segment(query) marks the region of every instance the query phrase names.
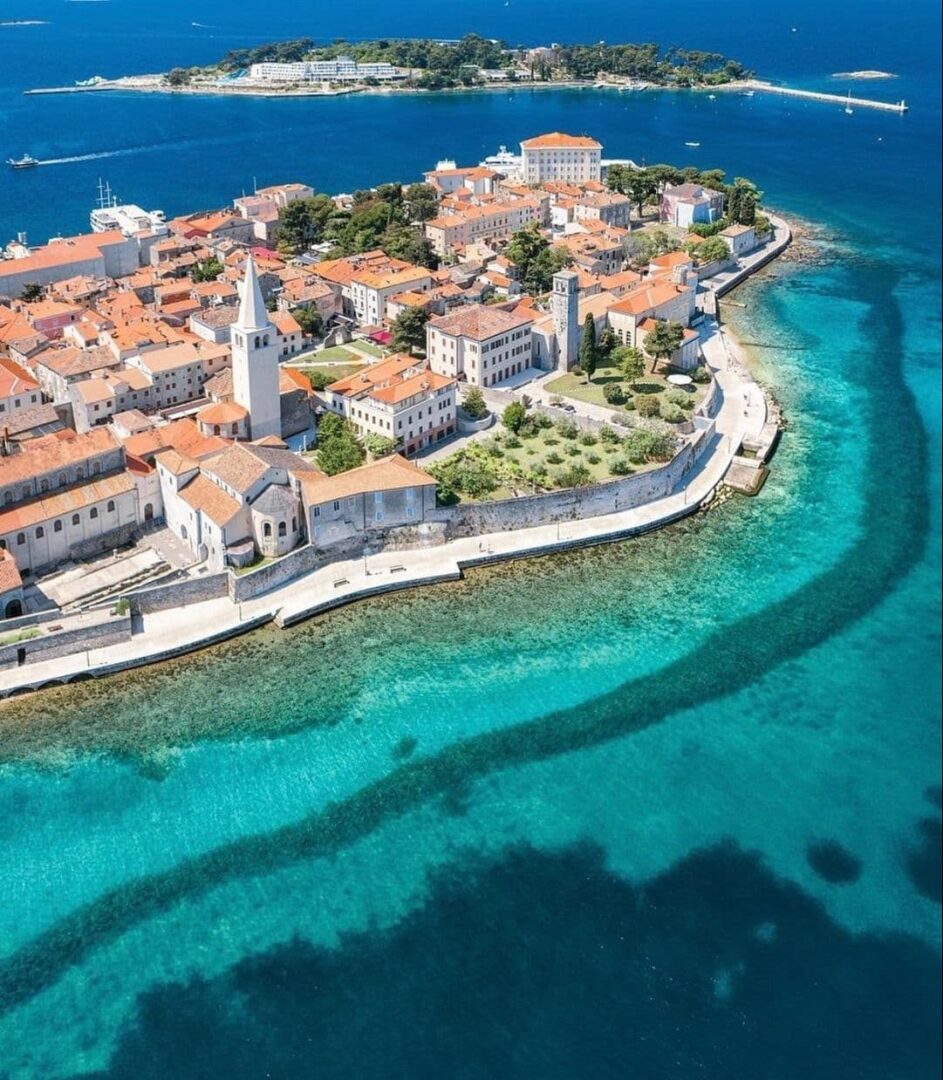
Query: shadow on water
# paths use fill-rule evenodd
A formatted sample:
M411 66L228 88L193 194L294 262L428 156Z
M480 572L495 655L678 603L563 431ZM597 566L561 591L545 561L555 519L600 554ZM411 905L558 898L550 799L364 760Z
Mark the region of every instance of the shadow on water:
M922 896L939 904L943 902L943 820L938 816L920 819L917 823L918 842L906 853L905 860L906 869L913 885ZM939 787L932 787L924 795L939 809L941 805L941 793Z
M783 661L796 658L844 630L883 600L921 556L929 527L924 475L918 464L925 456L925 433L898 366L902 330L898 308L888 303L873 324L874 354L886 365L881 392L867 395L872 413L865 417L870 438L862 448L864 501L860 536L837 564L783 600L717 631L685 657L586 703L530 721L463 740L430 757L411 759L346 799L270 833L245 837L183 862L168 871L132 880L77 909L12 953L0 966L0 1015L54 984L92 950L106 945L142 921L224 883L247 876L268 873L303 859L327 856L424 803L461 790L488 773L583 749L642 730L677 712L732 694L754 683ZM881 268L880 283L865 283L861 295L891 295L893 284ZM850 377L865 378L863 365L857 365Z
M770 874L759 859L727 845L694 854L654 881L637 888L606 872L599 850L587 846L551 856L520 848L493 865L455 865L433 883L427 903L390 930L352 935L331 951L298 940L245 959L218 978L161 986L139 998L136 1021L127 1028L108 1068L94 1080L225 1077L321 1078L489 1080L495 1078L631 1077L635 1080L688 1080L695 1075L728 1080L825 1080L918 1080L940 1075L939 988L936 951L903 936L851 935L830 921L820 904Z

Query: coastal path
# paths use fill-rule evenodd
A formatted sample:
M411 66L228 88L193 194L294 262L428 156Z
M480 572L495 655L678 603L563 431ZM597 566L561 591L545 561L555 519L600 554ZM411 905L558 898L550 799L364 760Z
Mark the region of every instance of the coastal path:
M704 354L719 384L721 398L713 443L681 484L666 495L637 507L594 517L458 539L433 548L393 551L331 564L239 605L224 597L142 616L141 629L128 641L59 658L0 671L0 693L5 694L84 676L102 675L180 655L274 621L282 627L361 598L461 577L464 568L618 540L643 533L691 514L708 500L721 482L744 439L760 437L767 415L765 394L748 373L734 338L713 323L703 341Z

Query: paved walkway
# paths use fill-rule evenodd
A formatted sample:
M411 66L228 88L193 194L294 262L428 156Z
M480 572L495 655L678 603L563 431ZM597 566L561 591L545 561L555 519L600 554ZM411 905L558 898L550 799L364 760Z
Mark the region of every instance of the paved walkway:
M705 358L715 372L722 396L713 442L681 485L669 494L641 506L596 517L454 540L435 548L390 552L332 564L237 606L223 598L143 616L141 629L129 642L61 658L0 671L0 694L89 673L103 674L178 655L274 620L281 627L364 596L461 577L463 568L623 538L653 529L691 513L718 487L744 437L758 436L766 419L766 398L739 362L736 345L723 330L711 324L703 342Z

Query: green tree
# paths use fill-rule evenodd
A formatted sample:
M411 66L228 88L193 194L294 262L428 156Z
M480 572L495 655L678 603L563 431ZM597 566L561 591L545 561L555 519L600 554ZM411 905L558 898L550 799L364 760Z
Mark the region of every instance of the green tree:
M739 223L748 226L754 224L756 217L756 198L753 193L749 191L744 191L741 197L740 204Z
M355 468L363 463L365 457L364 450L350 433L331 439L319 444L317 459L318 466L326 475L333 475Z
M588 313L585 318L579 348L579 365L591 381L596 368L597 360L597 352L595 319L592 313Z
M727 200L726 217L733 223L739 223L742 192L740 188L735 185L728 190Z
M633 387L645 371L645 359L642 350L633 346L621 346L613 351L611 359L618 367L624 377Z
M319 468L328 475L334 475L358 466L363 463L365 454L348 423L336 414L326 413L321 419L318 426L318 442L317 463Z
M414 183L407 187L404 194L405 211L409 220L416 222L424 222L435 217L438 212L438 196L435 188L425 183Z
M598 354L600 361L610 358L612 353L619 346L619 340L613 329L607 326L599 340L598 347Z
M663 320L658 320L655 327L647 333L644 342L644 349L653 359L652 371L656 371L658 360L668 360L682 343L684 335L684 328L680 323Z
M566 249L547 246L532 260L522 281L522 285L527 292L535 296L548 291L551 287L553 275L571 264L572 260Z
M388 456L395 450L396 445L395 440L378 434L368 434L364 439L364 447L373 458L378 458Z
M321 418L318 424L318 436L319 442L325 442L332 438L343 436L349 429L345 420L341 417L333 413L325 413Z
M21 294L20 299L28 304L39 300L43 297L43 287L38 283L27 283L24 287Z
M407 307L392 322L392 345L394 349L411 354L415 350L424 350L426 341L426 324L429 318L428 314L422 307Z
M324 327L324 321L319 311L312 305L305 305L292 312L304 336L312 338L318 337L322 334Z
M724 240L718 235L705 240L694 248L694 252L699 264L704 265L716 261L722 261L730 257L730 250Z
M215 256L211 256L206 259L196 264L191 273L192 280L196 283L211 282L216 281L223 272L224 268L223 264Z
M481 391L478 387L471 387L466 393L462 399L461 406L466 415L472 419L477 420L482 418L487 414L488 409Z
M191 78L189 69L178 67L174 67L169 71L165 77L166 83L173 87L179 87L189 84Z
M527 413L526 405L520 401L513 401L506 406L502 414L502 423L507 429L515 434L519 432L526 419Z
M329 196L322 194L317 194L311 197L293 201L280 212L278 226L279 247L287 253L296 253L304 251L323 240L327 224L337 211L337 207Z
M767 236L772 230L772 226L769 218L765 215L757 212L755 216L754 226L756 237L762 237Z

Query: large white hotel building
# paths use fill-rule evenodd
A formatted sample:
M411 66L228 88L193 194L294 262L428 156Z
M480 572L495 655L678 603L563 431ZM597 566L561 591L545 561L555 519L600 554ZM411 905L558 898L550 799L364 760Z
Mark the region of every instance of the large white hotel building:
M295 82L312 81L360 81L370 77L382 80L405 78L408 73L387 63L358 63L349 57L341 56L333 60L286 62L264 62L251 65L249 74L252 79Z

